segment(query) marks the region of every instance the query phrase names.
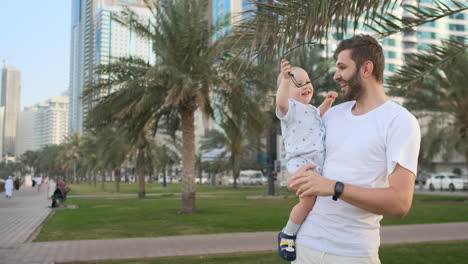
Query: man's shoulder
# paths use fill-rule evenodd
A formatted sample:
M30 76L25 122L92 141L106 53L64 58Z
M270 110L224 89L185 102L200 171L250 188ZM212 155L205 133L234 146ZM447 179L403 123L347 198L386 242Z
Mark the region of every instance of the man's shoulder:
M391 115L393 117L391 118L396 118L399 120L409 120L416 121L416 117L407 109L401 105L392 101L389 101L388 105L387 103L387 108L385 112L386 113Z
M344 102L340 104L336 105L332 107L325 113L324 117L326 116L330 116L338 114L343 112L351 108L351 106L355 104L355 101L347 101L349 102Z

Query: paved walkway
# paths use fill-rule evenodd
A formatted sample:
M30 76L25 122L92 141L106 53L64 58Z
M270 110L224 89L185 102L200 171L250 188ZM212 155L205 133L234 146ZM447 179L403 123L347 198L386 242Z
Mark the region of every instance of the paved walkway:
M65 241L32 243L26 241L32 232L38 228L51 211L47 207L50 203L45 196L45 190L38 192L29 188L14 194L14 199L6 200L3 195L0 199L0 258L0 263L11 264L73 262L95 261L119 259L134 259L197 255L220 254L244 252L274 251L277 232L240 233L182 236L151 238ZM399 226L389 226L383 227L381 232L382 244L416 243L423 242L468 240L468 222L456 223Z

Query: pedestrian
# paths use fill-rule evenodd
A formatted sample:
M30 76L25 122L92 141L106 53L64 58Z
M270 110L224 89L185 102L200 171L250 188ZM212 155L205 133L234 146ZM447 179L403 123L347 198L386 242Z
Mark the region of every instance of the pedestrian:
M420 144L420 128L416 118L403 107L389 100L385 93L383 82L384 58L382 48L372 36L360 35L341 41L335 52L336 72L333 79L339 83L346 102L333 107L322 117L327 133L325 141L326 155L322 174L309 170L316 167L312 163L302 167L288 179L288 188L300 197L317 196L315 204L299 230L296 242L297 257L294 264L334 263L380 263L378 252L380 244L380 220L386 215L401 217L405 216L411 208Z
M12 197L13 190L14 186L13 181L13 177L11 176L9 176L5 183L5 190L6 198L11 199Z
M302 166L309 163L313 163L318 166L312 169L322 174L322 167L325 156L324 142L325 138L325 128L321 118L327 110L331 107L337 96L337 92L329 92L325 100L318 108L309 104L313 96L314 88L306 71L301 68L291 66L287 60L283 59L281 62L281 72L277 79L276 112L277 117L281 120L281 128L285 146L288 172L292 174ZM315 202L316 196L307 196L300 199L299 203L292 209L289 219L285 227L278 235L278 247L279 255L284 259L288 261L292 261L296 259L295 244L296 235L302 223L312 208Z
M40 191L40 188L42 184L42 177L40 176L36 178L36 183L38 191Z
M67 194L71 189L67 186L65 181L61 179L59 179L56 185L55 191L54 192L52 196L52 203L51 207L54 208L58 207L59 205L63 205L64 201L66 200Z

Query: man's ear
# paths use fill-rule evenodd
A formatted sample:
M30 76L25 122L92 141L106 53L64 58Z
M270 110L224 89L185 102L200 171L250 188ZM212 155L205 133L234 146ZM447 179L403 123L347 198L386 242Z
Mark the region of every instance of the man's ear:
M374 64L370 61L365 61L361 67L361 73L362 73L364 78L366 78L371 77L374 70Z

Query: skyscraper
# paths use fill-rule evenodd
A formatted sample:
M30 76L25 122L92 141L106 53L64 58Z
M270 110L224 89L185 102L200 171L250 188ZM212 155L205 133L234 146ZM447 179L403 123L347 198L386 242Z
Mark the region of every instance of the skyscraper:
M139 16L148 21L150 14L145 5L143 0L73 0L72 4L71 43L70 77L69 92L70 97L69 126L69 133L82 131L84 119L88 106L83 104L81 100L82 93L86 84L97 77L94 73L95 67L100 64L107 64L115 57L137 56L150 62L154 61L154 55L152 54L151 41L137 36L135 32L115 22L112 18L112 14L121 12L125 6L132 8Z
M30 106L32 107L27 107L22 111L18 113L17 124L17 132L16 136L17 140L15 147L15 155L17 158L25 152L29 150L34 150L33 146L34 130L34 121L38 108L37 106Z
M0 106L4 107L3 130L3 138L2 157L8 156L13 157L15 153L15 148L17 120L17 115L20 110L21 79L21 73L18 69L8 66L4 65L2 72L1 99Z

